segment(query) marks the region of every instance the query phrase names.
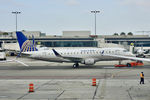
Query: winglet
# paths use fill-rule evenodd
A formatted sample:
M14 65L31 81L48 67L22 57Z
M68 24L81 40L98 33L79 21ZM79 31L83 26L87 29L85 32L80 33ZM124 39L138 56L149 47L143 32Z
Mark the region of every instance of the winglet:
M61 57L61 55L54 49L52 49L54 53L57 57Z

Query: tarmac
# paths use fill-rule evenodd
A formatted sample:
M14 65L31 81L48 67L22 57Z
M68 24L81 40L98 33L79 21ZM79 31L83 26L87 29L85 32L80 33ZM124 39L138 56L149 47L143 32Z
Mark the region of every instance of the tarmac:
M133 79L97 79L97 86L92 86L92 81L89 79L72 79L66 80L56 79L52 79L50 80L0 80L1 84L0 85L1 86L0 93L0 100L150 100L150 86L149 82L150 80L146 80L146 84L142 85L139 84L139 80ZM28 91L28 84L32 82L33 84L34 82L34 91L36 92L30 93Z
M139 66L140 67L126 68L115 68L114 66L117 62L104 62L100 62L93 66L86 66L82 65L78 68L73 69L72 64L60 63L56 63L40 61L21 58L20 61L24 61L24 63L30 64L30 67L21 66L21 65L15 62L3 63L1 63L0 68L0 100L150 100L150 68L148 64L148 63L144 66L143 67ZM139 84L140 78L139 74L141 73L139 72L144 72L145 76L145 84ZM34 84L34 92L30 93L28 92L29 90L29 86L30 82ZM92 86L92 78L96 78L96 86Z

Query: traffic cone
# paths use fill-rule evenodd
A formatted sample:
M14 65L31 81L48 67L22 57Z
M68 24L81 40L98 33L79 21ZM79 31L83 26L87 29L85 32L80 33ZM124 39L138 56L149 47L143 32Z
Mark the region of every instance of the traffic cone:
M34 92L34 85L35 84L31 83L29 85L29 92Z
M96 78L93 78L92 81L92 86L96 86Z

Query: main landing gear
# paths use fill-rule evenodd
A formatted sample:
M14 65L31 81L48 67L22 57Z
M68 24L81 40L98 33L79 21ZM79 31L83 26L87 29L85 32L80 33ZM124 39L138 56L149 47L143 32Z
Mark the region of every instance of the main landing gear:
M80 64L76 63L74 65L73 63L73 68L76 68L80 66L78 65Z

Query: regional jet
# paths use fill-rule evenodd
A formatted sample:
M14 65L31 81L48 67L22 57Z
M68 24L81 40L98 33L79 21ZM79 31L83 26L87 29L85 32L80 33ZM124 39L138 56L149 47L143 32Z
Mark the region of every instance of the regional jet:
M29 41L25 35L21 32L17 31L19 32L16 32L17 39L20 47L20 54L26 55L27 57L31 58L36 59L53 62L63 62L74 63L73 66L74 68L79 66L79 62L81 64L90 65L94 65L96 62L101 61L105 61L120 60L118 61L125 60L131 60L146 61L150 62L150 59L134 57L136 56L134 55L130 52L125 49L121 48L59 48L44 50L40 50L36 48L34 41L34 39L33 38L33 42Z

